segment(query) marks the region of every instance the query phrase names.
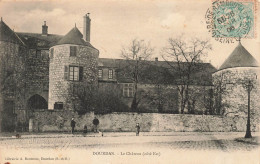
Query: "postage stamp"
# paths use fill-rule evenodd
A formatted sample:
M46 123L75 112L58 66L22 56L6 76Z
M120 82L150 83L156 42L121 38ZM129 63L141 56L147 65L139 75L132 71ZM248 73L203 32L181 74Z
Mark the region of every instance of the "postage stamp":
M254 0L248 1L213 1L212 4L212 37L216 37L217 38L221 37L230 38L255 38L256 36L255 20L256 16L256 3Z

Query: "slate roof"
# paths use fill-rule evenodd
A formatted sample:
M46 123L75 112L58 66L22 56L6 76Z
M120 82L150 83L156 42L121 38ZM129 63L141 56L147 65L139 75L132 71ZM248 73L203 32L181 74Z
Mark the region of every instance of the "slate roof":
M35 33L17 32L13 32L1 19L0 24L0 40L3 41L7 41L25 45L30 49L48 49L53 46L63 44L70 44L83 45L88 46L94 48L90 43L83 40L83 36L81 32L79 31L77 27L75 27L68 33L65 36L53 34L43 35L40 33Z
M0 41L3 41L15 43L19 44L24 45L24 44L17 34L7 26L4 22L4 20L3 22L1 17L0 24Z
M226 69L226 68L243 67L258 67L259 65L255 58L245 49L243 45L239 42L238 46L237 46L231 54L225 61L221 66L219 69L220 70Z
M171 62L170 65L167 62L163 61L147 61L141 65L143 65L142 71L141 69L140 74L139 82L145 84L169 84L173 85L182 84L182 82L179 77L179 73L178 71L174 69L170 66L177 67L177 62ZM102 68L115 68L118 82L121 83L130 83L132 82L131 77L131 72L129 75L129 66L130 68L132 63L133 65L134 60L131 61L122 59L117 59L99 58L99 67ZM192 85L212 85L212 73L216 71L216 68L214 67L209 63L198 63L196 67L197 68L191 75L191 81L190 81ZM183 63L184 65L188 63Z
M27 46L28 48L33 49L48 49L56 44L62 37L61 35L48 34L48 36L37 33L27 33L17 32L18 35Z
M90 43L83 40L83 36L81 32L79 31L77 27L72 28L63 38L62 36L62 38L57 44L57 45L66 44L84 45L87 46L94 48Z

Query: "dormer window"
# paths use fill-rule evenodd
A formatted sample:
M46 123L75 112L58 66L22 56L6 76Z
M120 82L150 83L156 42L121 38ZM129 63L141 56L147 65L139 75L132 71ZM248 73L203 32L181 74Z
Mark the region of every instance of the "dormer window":
M70 46L70 56L76 56L77 52L77 47L75 46Z
M113 71L114 70L110 69L108 71L108 77L109 79L113 79Z

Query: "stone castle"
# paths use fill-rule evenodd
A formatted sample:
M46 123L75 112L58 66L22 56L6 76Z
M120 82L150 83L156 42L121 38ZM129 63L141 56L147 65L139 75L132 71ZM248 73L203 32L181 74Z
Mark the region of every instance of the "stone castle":
M126 74L127 61L123 59L117 59L99 58L99 51L90 42L90 32L91 20L88 14L84 16L84 22L83 35L75 25L65 36L56 35L48 33L48 27L45 21L42 27L42 33L31 33L15 32L9 28L7 24L1 19L0 24L0 55L1 59L0 72L1 81L0 86L0 115L1 131L13 131L18 123L28 128L30 118L38 111L56 111L65 112L78 107L75 103L73 94L75 89L75 83L82 88L90 84L102 88L105 92L109 90L118 97L123 104L121 108L117 110L113 109L107 109L111 112L131 112L130 108L133 97L134 90L133 81ZM190 101L187 106L186 112L192 109L192 114L218 114L228 116L241 116L246 114L248 105L248 83L252 84L253 88L251 92L251 108L254 114L259 110L259 81L257 77L259 70L258 63L248 51L239 43L237 47L218 70L209 63L201 63L200 65L203 69L196 71L192 76L192 82L191 87L194 93ZM148 113L168 113L175 114L180 113L180 96L178 92L177 86L181 85L175 76L169 73L169 67L165 61L159 61L156 57L154 61L149 61L149 65L144 70L142 75L139 80L138 87L143 96L143 100L139 104L140 108L139 112ZM212 113L208 112L214 106L216 110ZM110 97L108 93L104 99ZM106 101L114 101L111 98Z

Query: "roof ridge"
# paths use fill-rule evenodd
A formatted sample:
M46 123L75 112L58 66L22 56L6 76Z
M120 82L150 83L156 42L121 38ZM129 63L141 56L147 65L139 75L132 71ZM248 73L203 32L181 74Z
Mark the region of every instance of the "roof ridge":
M37 33L23 32L16 32L17 34L26 35L26 34L33 35L42 35L42 33ZM65 35L55 34L48 34L48 36L59 36L63 37Z
M23 43L20 38L17 36L16 32L14 32L2 19L0 22L0 40L3 41L12 42L24 45L24 41Z

